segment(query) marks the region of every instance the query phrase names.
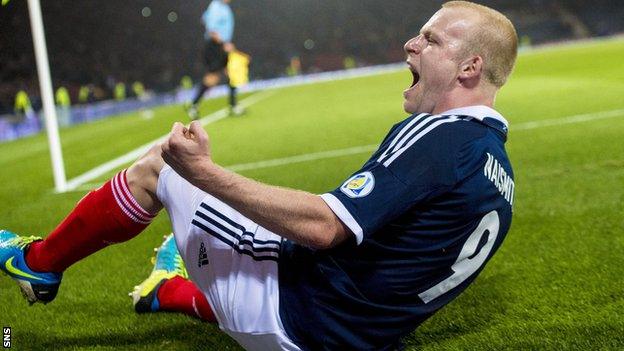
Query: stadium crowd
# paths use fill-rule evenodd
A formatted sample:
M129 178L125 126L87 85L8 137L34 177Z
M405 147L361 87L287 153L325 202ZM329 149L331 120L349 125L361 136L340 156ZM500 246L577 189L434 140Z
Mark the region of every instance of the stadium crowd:
M125 84L129 93L132 82L141 81L149 91L169 91L178 87L183 76L188 75L197 82L203 73L201 63L202 43L200 17L209 1L152 2L148 7L143 3L111 0L105 4L91 1L77 2L59 0L42 2L42 8L54 88L65 86L69 92L72 103L77 102L80 88L90 85L89 101L112 99L116 85ZM268 78L282 75L332 70L350 67L401 61L403 56L400 44L391 47L386 43L399 43L413 33L414 17L423 17L425 10L443 2L431 0L414 3L408 0L366 0L320 1L236 0L231 3L237 18L236 42L240 49L252 55L251 78ZM533 0L522 2L507 0L487 0L480 2L499 9L511 18L525 44L532 44L587 37L610 35L624 31L624 6L609 0L579 0L575 1ZM0 13L0 115L12 113L17 92L22 90L27 93L35 109L40 106L34 54L26 1L10 1ZM301 67L287 69L292 61ZM409 2L411 12L402 11Z

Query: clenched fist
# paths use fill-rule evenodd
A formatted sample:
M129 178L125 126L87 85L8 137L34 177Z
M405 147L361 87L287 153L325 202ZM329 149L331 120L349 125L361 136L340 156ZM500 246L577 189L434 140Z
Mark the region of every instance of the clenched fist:
M180 175L188 181L193 184L205 174L204 170L212 165L209 139L208 135L199 122L193 121L187 129L182 123L175 122L169 135L162 145L162 156L165 162L175 170Z

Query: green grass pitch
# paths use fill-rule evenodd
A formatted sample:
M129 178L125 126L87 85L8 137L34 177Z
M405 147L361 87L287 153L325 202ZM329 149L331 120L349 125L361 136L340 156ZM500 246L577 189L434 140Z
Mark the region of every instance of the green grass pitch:
M511 80L498 97L497 108L512 122L507 148L516 173L515 217L505 243L476 281L461 296L421 326L405 340L408 350L613 350L624 348L624 111L609 118L566 124L513 129L529 122L597 112L624 109L624 40L618 39L523 53ZM0 326L12 326L13 349L116 349L237 350L238 346L214 326L177 314L135 315L127 293L149 273L151 251L169 231L169 221L163 213L143 234L124 244L112 246L68 269L56 301L48 305L27 306L11 279L0 275ZM392 125L407 116L402 112L402 90L412 81L407 69L403 72L281 89L252 107L246 117L225 119L208 126L216 162L224 166L378 143ZM24 234L44 234L50 231L86 192L82 191L54 195L46 136L39 135L0 145L0 227ZM152 119L130 114L64 129L61 133L68 177L74 177L168 132L173 121L185 119L180 105L157 108ZM364 153L241 172L260 181L320 193L336 187L369 156ZM207 100L201 108L204 115L225 105L224 99Z

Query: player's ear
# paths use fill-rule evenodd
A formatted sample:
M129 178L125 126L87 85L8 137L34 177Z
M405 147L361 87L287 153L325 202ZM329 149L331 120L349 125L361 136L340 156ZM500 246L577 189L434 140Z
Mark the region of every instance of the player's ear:
M463 61L460 65L459 78L460 82L463 83L473 80L477 79L481 76L483 67L483 60L481 56L471 56Z

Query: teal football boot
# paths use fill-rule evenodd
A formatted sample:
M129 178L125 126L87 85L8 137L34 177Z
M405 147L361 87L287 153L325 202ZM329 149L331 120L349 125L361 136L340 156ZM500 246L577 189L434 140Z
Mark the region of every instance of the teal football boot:
M141 313L156 312L160 310L160 304L158 300L157 293L164 282L177 276L180 276L186 279L188 276L183 260L179 253L172 233L164 237L165 239L161 246L155 249L157 255L151 259L154 266L151 273L148 278L139 285L134 287L133 292L129 293L133 300L133 304L136 312Z
M9 231L4 230L0 230L0 269L17 282L24 296L32 306L35 302L40 302L45 304L50 302L56 297L62 278L62 273L43 272L36 272L31 270L27 265L25 261L25 253L31 243L35 241L41 240L41 238L32 236L28 237L21 237Z

